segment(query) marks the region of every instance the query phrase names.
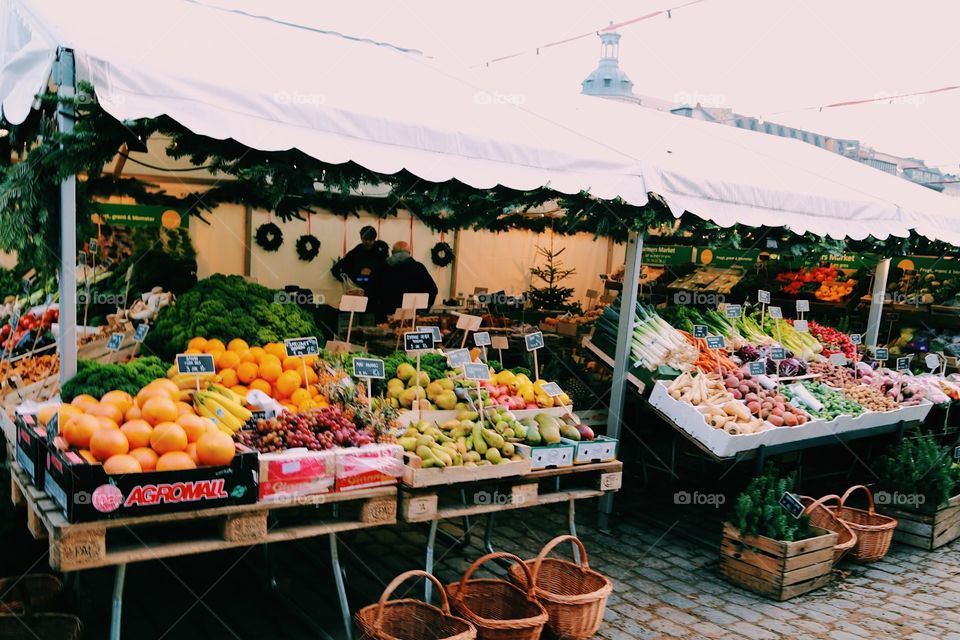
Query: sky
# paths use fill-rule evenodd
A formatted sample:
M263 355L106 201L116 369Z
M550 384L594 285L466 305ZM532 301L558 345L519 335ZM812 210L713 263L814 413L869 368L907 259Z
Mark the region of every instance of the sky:
M876 104L819 110L818 106L841 101L895 95L960 84L957 62L960 57L960 2L951 0L705 0L699 3L621 28L621 67L633 81L635 93L672 100L682 98L837 137L857 139L877 149L898 155L918 157L945 170L960 174L960 128L955 117L960 109L960 91L901 99ZM316 8L316 25L416 49L451 66L462 68L478 85L506 92L535 92L550 95L580 91L580 81L596 66L601 46L596 35L534 53L539 46L685 3L691 0L486 0L480 4L434 0L381 2L353 0L349 3L321 4ZM253 11L281 17L288 6L303 14L296 0L272 0L267 4L252 0L205 0L211 4L247 5ZM525 55L485 66L487 60L521 51Z

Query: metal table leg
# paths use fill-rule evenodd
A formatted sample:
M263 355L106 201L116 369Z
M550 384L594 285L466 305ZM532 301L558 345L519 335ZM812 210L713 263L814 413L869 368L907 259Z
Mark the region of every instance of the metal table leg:
M118 564L116 568L113 594L110 633L110 640L120 640L121 634L121 616L123 592L124 584L125 580L126 564Z
M570 498L568 502L568 526L570 535L577 536L575 517L575 499ZM575 543L571 542L573 550L574 561L579 565L581 561L579 549Z
M331 561L345 630L345 636L347 640L352 640L352 623L350 611L345 588L343 571L339 560L338 551L337 537L335 533L329 534L330 542Z
M495 519L495 512L490 512L487 517L487 520L484 537L484 550L488 553L494 553L495 551L492 544L492 539L493 527Z
M430 527L428 537L426 555L426 562L425 571L433 575L434 555L436 537L439 521L435 519L430 522ZM430 603L432 595L432 581L425 579L425 602Z
M273 562L272 561L272 557L270 553L269 544L262 544L266 577L266 586L268 591L275 593L279 593L279 586L275 578Z
M461 545L462 548L470 546L472 539L471 532L470 517L466 514L463 518L463 526L465 533ZM466 491L462 488L460 491L461 501L464 506L467 506Z

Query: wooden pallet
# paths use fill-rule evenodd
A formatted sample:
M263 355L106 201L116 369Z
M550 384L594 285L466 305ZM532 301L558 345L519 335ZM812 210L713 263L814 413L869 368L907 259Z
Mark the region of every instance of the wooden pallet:
M417 488L401 486L400 510L402 519L407 522L421 522L477 515L498 511L519 509L597 497L620 489L622 482L622 461L610 462L536 471L517 477L474 481L441 487Z
M783 601L822 587L832 581L833 549L837 539L837 534L818 529L821 535L800 541L784 542L761 536L742 536L736 528L727 523L724 528L720 552L720 573L732 582L749 590L779 601Z
M26 505L28 512L28 528L37 539L48 537L50 541L50 566L56 570L69 571L208 552L249 545L293 540L396 523L397 489L393 486L301 497L289 500L138 517L121 518L83 523L68 523L61 509L44 493L36 489L22 471L13 464L12 483Z
M898 523L893 535L893 541L928 550L934 550L960 538L960 494L950 499L946 504L935 511L901 508L888 505L880 505L877 510L881 513L897 519Z

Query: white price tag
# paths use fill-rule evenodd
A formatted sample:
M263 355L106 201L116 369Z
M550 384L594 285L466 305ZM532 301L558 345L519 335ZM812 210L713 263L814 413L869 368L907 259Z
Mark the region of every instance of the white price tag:
M770 292L763 290L758 290L758 302L765 304L769 304L771 299Z

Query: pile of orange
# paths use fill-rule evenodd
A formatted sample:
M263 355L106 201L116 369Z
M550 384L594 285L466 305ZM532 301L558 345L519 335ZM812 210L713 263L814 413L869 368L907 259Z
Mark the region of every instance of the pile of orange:
M42 408L37 417L41 424L46 424L56 411L59 415L61 444L75 449L90 464L102 464L107 474L190 469L203 465L217 466L230 464L235 454L235 445L231 436L220 430L211 420L198 416L191 405L178 401L179 391L176 384L167 379L157 379L145 386L135 397L123 391L110 391L99 399L85 394L78 395L69 403Z
M259 390L277 400L290 411L297 412L326 406L326 402L315 386L319 379L314 368L318 359L315 355L304 358L286 356L285 344L277 342L251 347L242 339L232 339L225 346L222 340L196 337L188 343L187 354L210 354L214 357L220 384L244 396L249 390ZM304 363L306 359L306 380L304 380Z

